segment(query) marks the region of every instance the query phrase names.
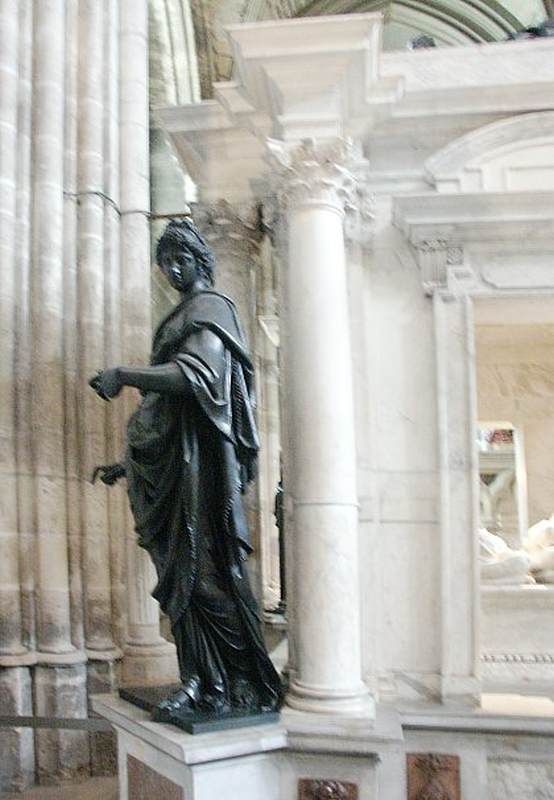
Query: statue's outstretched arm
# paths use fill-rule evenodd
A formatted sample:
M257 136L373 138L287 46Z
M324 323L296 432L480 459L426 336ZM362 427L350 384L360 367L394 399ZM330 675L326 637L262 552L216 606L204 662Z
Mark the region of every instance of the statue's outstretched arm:
M188 385L182 371L177 364L171 362L164 364L146 367L119 367L108 369L98 373L89 381L89 385L93 388L102 399L109 400L118 395L124 386L131 386L145 392L155 392L177 396L182 396L187 393Z

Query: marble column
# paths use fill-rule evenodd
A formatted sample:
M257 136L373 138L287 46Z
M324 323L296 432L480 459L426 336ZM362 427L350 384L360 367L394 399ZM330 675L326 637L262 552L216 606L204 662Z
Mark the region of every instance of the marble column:
M121 280L122 357L125 364L148 363L151 334L150 242L149 221L150 195L149 172L148 59L148 17L146 0L120 0L120 104ZM127 592L127 630L124 652L122 680L127 683L169 682L177 677L176 649L160 635L159 607L149 594L155 583L154 569L146 552L138 547L131 516L129 511L126 516ZM123 405L126 417L132 412L137 400L128 391Z
M338 140L317 145L309 140L294 148L273 144L271 148L281 164L281 195L287 204L288 256L284 289L287 327L282 334L287 337L283 406L291 451L286 462L291 473L285 476L285 488L293 505L294 535L295 662L286 703L298 710L349 716L373 717L375 707L361 676L360 595L358 569L358 510L352 369L343 224L345 203L356 183L348 169L349 153L345 142Z

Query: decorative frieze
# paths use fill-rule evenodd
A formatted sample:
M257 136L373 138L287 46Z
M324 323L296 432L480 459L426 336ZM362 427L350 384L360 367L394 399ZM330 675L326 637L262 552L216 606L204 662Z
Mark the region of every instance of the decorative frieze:
M432 753L407 754L408 800L461 800L460 783L460 765L458 756Z
M358 787L354 783L336 780L322 779L308 779L304 778L299 780L299 789L298 796L299 800L358 800Z

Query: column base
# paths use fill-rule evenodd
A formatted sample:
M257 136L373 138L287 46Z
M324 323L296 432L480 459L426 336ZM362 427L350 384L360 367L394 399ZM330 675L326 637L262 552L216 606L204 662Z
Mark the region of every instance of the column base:
M85 665L59 666L38 665L34 671L35 713L39 717L87 719L87 671ZM85 730L55 729L37 729L36 734L36 761L38 783L55 783L62 780L79 779L89 774L90 764L89 733Z
M363 683L356 689L349 691L335 691L308 686L298 681L293 678L285 699L286 706L299 711L345 717L362 718L366 720L375 720L375 701L368 688Z
M28 728L2 727L0 731L0 751L2 755L2 766L0 770L0 793L9 792L20 792L33 784L35 775L34 752L34 739L32 729ZM0 672L0 705L3 715L10 716L32 716L32 687L29 667L1 667Z
M100 776L115 775L117 771L117 744L115 734L111 731L91 731L89 735L90 755L90 768L92 776ZM92 710L91 701L91 695L103 693L111 693L116 691L118 684L119 663L115 660L109 660L104 656L99 660L89 659L87 666L87 681L89 716L96 716Z
M131 686L164 685L179 682L177 655L175 645L160 637L158 641L142 645L143 644L128 643L124 648L121 677L121 686Z

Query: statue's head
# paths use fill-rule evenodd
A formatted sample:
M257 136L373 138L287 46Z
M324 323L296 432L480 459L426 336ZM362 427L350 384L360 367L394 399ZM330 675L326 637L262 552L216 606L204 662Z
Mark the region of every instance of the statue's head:
M191 218L187 217L170 221L158 242L156 252L156 262L173 287L179 291L185 291L199 280L207 286L213 286L214 282L215 260L211 249L196 227Z

